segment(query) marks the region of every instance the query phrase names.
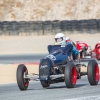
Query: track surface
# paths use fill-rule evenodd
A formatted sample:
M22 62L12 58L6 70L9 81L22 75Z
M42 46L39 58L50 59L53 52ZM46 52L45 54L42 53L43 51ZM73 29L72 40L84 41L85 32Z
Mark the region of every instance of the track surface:
M12 54L10 55L6 54L4 55L0 55L0 64L7 64L20 63L30 63L39 62L41 58L42 58L47 55L47 53L43 53L41 54ZM82 62L84 62L88 61L88 57L87 59L83 59ZM99 63L100 65L100 61L96 61Z
M88 82L88 80L86 76L82 77L82 79L78 80L77 79L77 83L75 87L76 88L71 89L67 89L64 82L62 83L51 84L51 86L47 89L43 89L40 83L41 82L30 82L30 84L27 91L20 91L16 83L12 84L6 84L0 85L0 100L63 100L68 99L68 100L72 98L78 98L90 96L97 96L99 95L100 97L100 81L99 84L96 86L90 86ZM86 100L90 100L88 99L83 99ZM92 99L95 100L97 99Z
M21 62L26 63L37 62L41 61L39 60L48 54L14 54L8 55L10 54L6 54L4 55L0 55L0 64L8 64L19 63L23 63Z
M75 87L76 88L71 89L67 89L64 82L62 83L51 84L51 86L47 89L43 89L39 81L35 82L30 82L30 84L27 91L20 91L16 83L8 84L1 84L0 87L0 100L66 100L66 99L70 100L72 98L74 100L76 98L78 98L90 96L100 96L100 81L99 84L96 86L90 86L89 82L88 81L87 76L86 76L82 77L82 79L78 80L77 79L77 83ZM38 63L39 59L40 59L46 55L46 54L37 55L35 54L29 54L27 55L0 55L0 64L6 64L11 63L11 64L15 63L26 62L35 62L37 61ZM100 61L97 62L100 64ZM83 99L86 100L90 100L88 99ZM96 100L98 99L94 99L92 100ZM81 99L79 100L84 100L82 99Z

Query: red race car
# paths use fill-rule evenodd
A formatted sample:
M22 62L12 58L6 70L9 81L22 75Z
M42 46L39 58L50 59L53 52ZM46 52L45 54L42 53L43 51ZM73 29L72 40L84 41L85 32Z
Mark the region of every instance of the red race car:
M89 53L87 51L90 46L88 46L88 44L84 42L78 41L76 41L76 48L79 52L80 53L80 57L81 59L85 57L85 56L89 56Z
M97 60L100 60L100 42L96 44L94 49L91 53L91 57L93 58L97 58Z

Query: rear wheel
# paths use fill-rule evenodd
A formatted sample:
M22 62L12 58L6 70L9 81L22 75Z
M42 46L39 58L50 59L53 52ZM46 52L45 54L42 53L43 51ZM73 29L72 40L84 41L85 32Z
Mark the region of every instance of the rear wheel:
M65 68L65 83L67 88L73 88L75 86L77 79L77 71L75 66L73 62L68 62Z
M100 60L100 54L96 54L97 61L98 60Z
M87 69L88 74L88 78L90 85L97 85L99 81L99 68L97 62L94 60L90 60L92 61L89 61Z
M82 50L80 53L80 59L83 59L84 57L84 52Z
M29 84L29 80L24 78L25 75L28 75L28 71L25 65L24 64L20 64L17 69L17 76L16 74L17 78L17 83L20 90L27 90Z

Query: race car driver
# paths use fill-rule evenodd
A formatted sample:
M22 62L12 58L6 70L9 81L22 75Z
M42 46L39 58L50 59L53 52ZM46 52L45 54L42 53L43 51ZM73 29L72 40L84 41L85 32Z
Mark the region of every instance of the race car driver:
M61 45L66 44L64 45L71 44L73 45L72 53L73 57L74 60L78 59L78 51L72 41L68 38L70 41L66 41L66 38L64 34L62 33L57 33L55 36L55 45Z

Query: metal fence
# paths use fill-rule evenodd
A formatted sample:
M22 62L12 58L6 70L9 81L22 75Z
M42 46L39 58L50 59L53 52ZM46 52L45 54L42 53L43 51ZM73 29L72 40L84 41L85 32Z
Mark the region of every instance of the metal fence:
M55 34L59 32L63 32L64 34L69 33L67 34L82 33L90 33L88 34L100 33L100 19L91 19L87 20L61 20L63 21L58 20L50 21L51 20L45 21L18 21L20 22L14 21L4 21L0 22L0 35L15 35L13 36L20 35L42 35Z

